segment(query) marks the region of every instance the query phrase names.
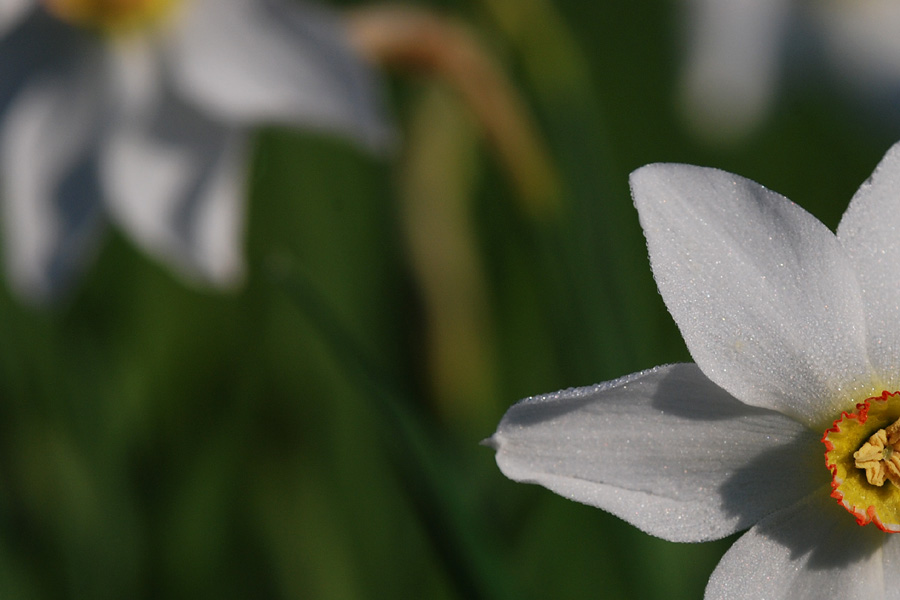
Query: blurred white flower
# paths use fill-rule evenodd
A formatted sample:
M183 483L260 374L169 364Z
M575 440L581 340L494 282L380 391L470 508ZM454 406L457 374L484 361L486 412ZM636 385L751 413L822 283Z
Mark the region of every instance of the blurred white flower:
M823 33L825 58L852 87L878 100L887 100L891 103L896 123L898 111L897 102L900 98L900 5L894 0L821 0L810 5L814 21Z
M29 299L44 300L66 286L87 260L107 219L125 229L139 246L192 281L219 286L233 285L242 278L243 196L247 127L258 122L275 122L331 131L350 137L375 150L387 144L390 132L380 117L374 77L346 42L343 25L336 15L303 3L281 0L0 0L0 169L6 266L15 290Z
M894 124L900 122L896 106L900 95L900 3L893 0L687 0L687 46L681 90L681 99L686 116L694 127L711 138L734 139L749 133L768 114L789 62L795 65L797 73L824 72L834 76L839 88L858 99L894 111Z
M647 532L672 541L693 542L716 539L749 528L724 556L709 581L706 598L898 598L900 587L900 536L887 535L900 530L900 445L900 225L900 144L894 146L854 197L835 234L799 206L749 180L714 169L668 164L649 165L632 174L632 188L659 290L696 363L664 366L602 384L523 400L508 411L490 441L503 474L517 481L538 483L566 497L608 510Z

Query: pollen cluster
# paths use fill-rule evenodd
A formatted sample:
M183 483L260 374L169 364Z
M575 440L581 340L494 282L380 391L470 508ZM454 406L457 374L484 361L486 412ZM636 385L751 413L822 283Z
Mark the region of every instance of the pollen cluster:
M148 28L158 23L170 11L176 0L43 0L46 10L58 18L77 26L109 33L115 33Z
M882 486L887 479L895 486L900 487L900 445L900 419L885 429L879 429L854 455L856 468L864 469L867 480L871 485Z
M832 473L832 495L841 505L855 516L858 524L863 525L873 521L881 530L892 533L900 532L900 392L883 392L881 396L870 398L857 405L853 412L844 412L824 434L822 440L826 447L826 465Z

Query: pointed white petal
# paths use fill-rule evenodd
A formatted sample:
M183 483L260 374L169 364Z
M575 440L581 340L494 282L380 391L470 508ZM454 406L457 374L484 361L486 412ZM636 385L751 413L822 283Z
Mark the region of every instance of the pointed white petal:
M573 389L521 401L507 412L489 443L497 450L496 461L505 475L517 481L537 483L571 499L605 509L649 533L672 541L699 541L719 538L752 525L769 512L806 496L816 484L808 475L811 471L825 474L819 435L777 412L744 405L708 380L694 364L665 366L592 387Z
M379 148L389 141L389 132L379 111L378 92L373 75L358 56L351 51L337 16L303 3L280 0L194 0L174 32L170 54L171 66L177 84L184 94L219 118L242 124L261 121L286 122L314 128L338 131L374 148Z
M101 172L104 186L108 193L110 214L144 250L169 264L188 279L219 286L232 286L240 281L243 273L242 240L244 217L243 188L245 177L244 137L238 133L210 121L169 94L164 94L156 108L145 118L133 118L115 128L108 139L102 155Z
M769 107L779 73L781 49L789 14L790 0L690 0L689 5L689 43L683 82L683 100L690 119L702 131L713 137L735 137L743 134L756 125Z
M93 246L100 221L100 200L93 162L104 115L106 80L102 58L84 48L70 48L82 61L64 63L35 74L35 81L16 96L6 113L0 133L0 169L2 189L5 260L13 285L19 293L33 300L46 300L66 285L85 260L86 253Z
M838 228L838 238L853 261L860 281L867 314L869 359L882 379L883 388L892 391L900 389L900 236L900 211L897 206L900 195L900 143L890 149L869 180L865 182L854 196Z
M850 600L869 600L873 598L895 598L896 587L886 596L882 571L881 546L887 535L873 526L859 527L852 516L829 497L830 488L826 485L808 498L765 519L740 538L725 555L711 577L705 595L706 600L757 600L761 598L792 600L835 598Z
M682 165L658 164L639 169L631 175L632 190L649 247L651 263L661 295L679 327L694 359L709 378L746 403L776 409L820 429L871 391L872 376L865 348L865 312L852 264L834 235L812 216L783 197L749 180L719 170Z

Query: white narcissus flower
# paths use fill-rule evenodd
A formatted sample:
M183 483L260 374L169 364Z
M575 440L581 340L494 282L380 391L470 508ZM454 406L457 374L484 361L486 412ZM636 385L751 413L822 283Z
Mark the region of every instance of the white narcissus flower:
M26 297L42 301L67 285L90 254L107 218L126 230L138 245L191 280L224 287L240 280L243 268L242 237L247 127L260 122L274 122L337 132L374 149L383 148L391 136L380 116L374 77L346 41L338 16L308 5L285 0L0 0L0 191L7 270L14 288Z
M682 543L713 540L750 528L723 557L708 583L706 598L900 598L900 534L900 495L900 371L900 144L894 146L854 197L835 234L799 206L752 181L714 169L672 164L648 165L631 174L632 193L648 243L651 265L663 300L678 325L696 364L667 365L595 386L526 399L510 408L490 441L503 474L517 481L538 483L566 497L607 510L655 536Z

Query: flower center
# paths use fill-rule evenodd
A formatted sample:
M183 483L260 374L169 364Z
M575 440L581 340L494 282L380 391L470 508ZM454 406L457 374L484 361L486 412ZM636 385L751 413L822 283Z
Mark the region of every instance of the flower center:
M109 33L129 32L139 29L145 29L157 24L169 13L176 0L43 0L46 9L57 18L77 26Z
M857 405L853 412L844 412L824 434L822 440L826 447L826 465L832 473L832 495L841 505L855 516L859 525L873 522L884 531L892 533L900 532L900 392L885 392L881 396L870 398Z

